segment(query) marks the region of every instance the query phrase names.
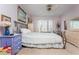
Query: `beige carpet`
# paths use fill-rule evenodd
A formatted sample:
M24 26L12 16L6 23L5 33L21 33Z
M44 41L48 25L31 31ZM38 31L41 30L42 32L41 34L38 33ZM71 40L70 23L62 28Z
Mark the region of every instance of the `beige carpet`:
M76 55L74 54L78 55L79 53L79 48L77 48L74 46L68 43L67 42L66 49L43 49L31 48L22 48L22 50L17 54L20 55Z

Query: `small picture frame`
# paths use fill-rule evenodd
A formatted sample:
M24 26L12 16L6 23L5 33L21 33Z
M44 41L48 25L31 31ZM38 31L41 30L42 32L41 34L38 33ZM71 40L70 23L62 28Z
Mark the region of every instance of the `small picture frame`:
M32 19L28 18L28 23L32 23Z
M1 21L7 21L11 22L11 17L9 17L5 15L1 15Z

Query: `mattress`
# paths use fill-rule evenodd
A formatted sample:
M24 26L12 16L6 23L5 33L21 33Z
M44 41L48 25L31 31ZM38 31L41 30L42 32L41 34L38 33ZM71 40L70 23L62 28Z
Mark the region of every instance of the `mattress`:
M57 43L53 44L55 43L50 43L40 44L36 44L26 43L22 42L22 45L28 47L41 48L64 48L64 47L63 43Z
M62 37L54 33L41 33L35 32L32 32L28 33L24 34L26 33L22 33L22 41L23 45L26 45L32 47L51 47L54 46L52 47L57 46L58 47L59 46L63 47L63 41Z

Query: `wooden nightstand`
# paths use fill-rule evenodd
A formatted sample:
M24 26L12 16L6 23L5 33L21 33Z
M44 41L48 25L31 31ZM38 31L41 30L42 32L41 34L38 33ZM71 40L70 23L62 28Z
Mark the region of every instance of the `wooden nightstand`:
M9 46L12 48L11 53L13 55L17 54L21 48L21 45L22 41L21 43L22 37L20 34L14 34L16 35L8 36L0 36L0 47L4 47Z

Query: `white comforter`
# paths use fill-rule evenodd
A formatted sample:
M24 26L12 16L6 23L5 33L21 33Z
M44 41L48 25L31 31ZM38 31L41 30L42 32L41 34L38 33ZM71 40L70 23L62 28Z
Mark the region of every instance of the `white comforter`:
M54 33L43 33L31 32L32 33L22 34L23 40L22 38L22 42L27 43L32 43L36 44L45 43L61 43L62 41L62 37Z

